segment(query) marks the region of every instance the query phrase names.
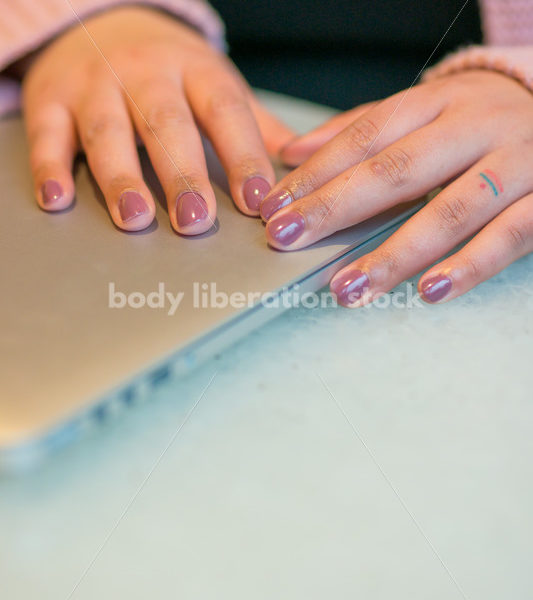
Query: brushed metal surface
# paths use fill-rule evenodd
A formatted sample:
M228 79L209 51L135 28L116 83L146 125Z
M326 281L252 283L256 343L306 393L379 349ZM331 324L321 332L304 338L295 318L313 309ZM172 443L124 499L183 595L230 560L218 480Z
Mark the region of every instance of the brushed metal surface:
M83 161L78 164L76 175L77 196L74 207L60 214L45 214L34 201L21 119L15 118L0 122L0 182L2 210L0 241L2 260L0 265L1 301L0 375L2 383L0 406L0 448L7 448L30 441L92 406L110 390L119 388L135 374L179 354L221 326L228 343L274 315L258 311L231 335L231 320L241 318L250 308L194 308L194 286L215 283L219 292L267 293L308 278L308 289L316 289L327 282L325 267L352 249L403 218L413 207L400 207L394 213L344 231L305 250L283 254L267 247L262 222L239 214L226 193L220 166L210 157L211 171L218 202L217 229L195 238L183 238L172 231L160 189L148 161L143 157L146 177L158 199L156 221L147 231L126 234L113 226L103 200ZM171 316L165 308L109 308L109 284L124 293L140 292L145 295L158 290L160 283L172 294L185 293L179 309ZM309 279L310 275L324 271L325 276ZM300 109L300 117L305 123L305 110ZM220 338L212 349L222 347Z

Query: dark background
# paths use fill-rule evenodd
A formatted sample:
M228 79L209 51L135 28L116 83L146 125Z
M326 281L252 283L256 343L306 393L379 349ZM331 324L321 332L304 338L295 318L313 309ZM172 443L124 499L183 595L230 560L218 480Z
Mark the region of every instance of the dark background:
M211 0L211 4L218 10L226 24L231 56L252 85L281 92L344 109L366 101L382 98L410 85L461 8L465 0L338 0L330 2L317 0ZM480 17L476 0L470 0L442 42L430 63L431 65L458 46L481 41Z

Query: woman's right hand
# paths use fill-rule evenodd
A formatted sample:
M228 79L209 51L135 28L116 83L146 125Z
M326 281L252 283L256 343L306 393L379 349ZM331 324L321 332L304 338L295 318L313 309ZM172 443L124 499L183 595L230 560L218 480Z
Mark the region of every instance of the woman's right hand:
M258 216L260 203L274 183L274 174L267 152L274 155L294 136L291 131L261 107L232 63L191 28L172 17L150 8L127 7L114 9L94 17L61 35L40 53L25 74L23 81L23 104L30 149L30 160L38 203L45 211L58 211L71 205L75 192L72 171L73 158L80 149L85 152L90 169L104 196L113 222L121 229L132 231L144 229L153 221L155 213L154 200L143 179L135 138L137 132L147 149L150 159L165 192L172 227L181 234L193 235L205 232L213 226L216 216L216 200L209 181L199 129L207 134L219 157L227 175L232 196L238 208L247 215Z

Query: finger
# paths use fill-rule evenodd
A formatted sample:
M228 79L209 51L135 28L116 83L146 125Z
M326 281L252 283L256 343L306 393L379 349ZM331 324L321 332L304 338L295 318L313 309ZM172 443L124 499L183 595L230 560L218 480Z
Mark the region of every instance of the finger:
M286 147L289 142L295 138L296 134L294 131L269 111L257 100L253 94L250 94L249 102L261 134L266 150L271 157L278 157L282 148Z
M204 70L199 69L191 75L192 79L185 82L185 87L190 104L197 119L212 143L226 173L232 197L238 208L247 215L255 216L259 215L259 205L270 190L275 180L274 171L270 162L256 121L248 99L248 90L232 70L208 67Z
M447 301L463 294L482 282L494 276L513 262L533 251L533 194L529 194L506 209L481 230L474 238L459 251L431 269L419 280L419 291L422 298L427 302L433 303Z
M112 220L119 228L130 231L142 230L152 223L155 214L155 206L151 194L143 180L141 168L136 146L133 128L120 91L112 85L104 86L95 90L79 107L75 114L82 147L85 151L90 169L104 196Z
M59 103L45 103L41 105L30 101L25 103L25 114L26 128L29 142L30 162L37 202L41 208L47 211L58 211L66 208L72 203L75 191L72 173L72 165L77 143L74 122L67 108Z
M280 151L280 159L288 166L295 167L300 165L322 146L333 138L349 125L367 112L371 108L377 105L377 102L370 102L358 106L353 109L341 113L336 115L315 129L308 133L290 140Z
M527 169L527 160L518 156L527 157L529 153L523 148L514 148L513 151L503 150L488 155L434 198L377 249L356 261L349 269L341 271L332 281L331 286L344 303L348 292L353 292L354 284L345 282L362 272L367 278L366 294L357 300L357 304L363 304L390 290L402 281L427 267L484 226L512 203L529 192L533 185L533 181ZM437 286L433 292L434 296L442 286ZM429 297L432 290L428 289Z
M475 137L467 130L458 135L458 125L454 120L441 117L434 122L393 144L372 158L339 175L309 195L296 201L279 211L268 221L266 229L267 240L273 247L283 250L292 250L304 247L337 231L361 222L397 204L415 199L433 190L458 173L463 172L483 154L485 148L479 148ZM461 152L456 151L459 143L461 147Z
M181 83L173 79L160 76L148 82L140 82L139 87L134 89L129 100L131 114L138 132L145 144L152 164L165 193L170 221L175 231L185 235L196 235L206 232L215 225L216 215L216 199L209 180L201 138L185 96Z
M290 173L276 185L261 207L261 215L266 221L278 210L291 202L309 194L349 168L372 157L399 139L427 125L436 119L444 107L444 98L429 96L424 85L397 94L376 105L350 124L329 142L324 145L298 168Z

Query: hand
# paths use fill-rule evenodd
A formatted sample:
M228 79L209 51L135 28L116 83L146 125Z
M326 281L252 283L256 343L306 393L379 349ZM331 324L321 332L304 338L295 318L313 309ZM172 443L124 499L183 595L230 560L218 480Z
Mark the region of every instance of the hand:
M478 232L463 248L430 269L420 278L419 291L425 301L435 302L453 299L497 273L513 261L533 250L533 97L527 89L509 77L489 71L467 71L423 84L378 103L350 111L287 146L281 153L285 161L293 164L308 159L280 182L261 206L269 243L279 250L295 250L306 246L339 230L360 222L396 204L415 199L440 186L445 188L378 248L339 271L330 284L340 303L352 307L368 303L441 258L458 244Z
M87 32L80 25L63 34L38 55L23 79L23 103L30 148L30 159L38 204L46 211L58 211L70 205L74 196L74 183L71 171L73 158L79 149L84 150L92 173L103 193L113 222L119 227L129 231L144 229L152 222L155 212L154 201L143 179L136 147L135 132L142 138L165 193L172 227L182 234L199 234L209 229L216 219L216 202L208 177L199 128L206 132L224 166L233 198L238 208L247 215L258 215L259 202L274 183L274 173L266 151L275 154L294 134L262 108L230 61L190 28L171 17L150 8L129 7L115 9L92 18L85 23Z

